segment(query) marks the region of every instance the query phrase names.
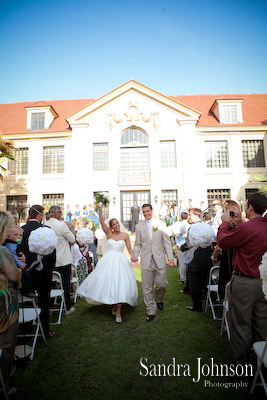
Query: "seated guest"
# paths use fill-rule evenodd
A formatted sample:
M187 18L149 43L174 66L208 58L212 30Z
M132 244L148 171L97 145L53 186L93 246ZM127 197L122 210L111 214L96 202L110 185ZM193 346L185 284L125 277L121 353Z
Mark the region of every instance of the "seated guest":
M36 297L32 291L32 287L30 273L25 269L26 263L20 260L17 253L17 249L18 245L22 242L23 232L22 228L15 225L7 231L6 239L3 245L8 248L12 255L18 268L21 268L22 272L21 281L22 286L20 290L22 295L29 297ZM21 251L19 255L22 255Z
M2 356L0 359L0 365L7 394L9 396L16 393L16 388L9 386L10 375L13 365L13 355L17 340L19 309L18 296L17 291L20 285L21 271L16 265L13 257L8 249L1 245L0 248L0 256L1 260L0 265L0 308L1 312L0 325L0 347L2 350ZM10 213L0 211L0 243L4 243L8 229L14 225L14 220Z
M75 265L77 273L77 277L80 285L88 275L88 271L86 259L84 258L82 253L81 253L79 245L75 242L71 247L71 254L73 258L73 264ZM77 288L77 284L75 282L72 286L73 291L76 292ZM74 272L72 269L71 276L72 277Z

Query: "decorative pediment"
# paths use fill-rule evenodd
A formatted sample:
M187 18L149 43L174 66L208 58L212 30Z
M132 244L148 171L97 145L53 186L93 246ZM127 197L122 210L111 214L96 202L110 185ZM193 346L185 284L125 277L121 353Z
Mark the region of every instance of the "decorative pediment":
M86 123L89 124L89 120L92 115L100 109L109 106L112 102L117 101L127 94L129 98L133 98L132 102L130 101L127 109L121 111L120 116L115 113L107 113L107 116L110 129L112 129L114 123L120 123L127 120L132 126L136 121L141 120L146 123L151 122L156 130L159 119L158 111L156 111L156 106L160 105L161 106L168 109L176 114L177 119L196 121L200 118L201 113L171 98L153 90L133 80L128 81L128 82L89 104L89 105L70 116L67 120L71 127L72 126ZM152 103L150 110L147 115L135 102L137 96L144 98Z

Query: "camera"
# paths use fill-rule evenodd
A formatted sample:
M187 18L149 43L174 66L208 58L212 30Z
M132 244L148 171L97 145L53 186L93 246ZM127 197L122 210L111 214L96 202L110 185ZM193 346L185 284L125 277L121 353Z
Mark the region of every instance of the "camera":
M229 214L231 217L235 217L235 212L231 210L230 212L229 210Z

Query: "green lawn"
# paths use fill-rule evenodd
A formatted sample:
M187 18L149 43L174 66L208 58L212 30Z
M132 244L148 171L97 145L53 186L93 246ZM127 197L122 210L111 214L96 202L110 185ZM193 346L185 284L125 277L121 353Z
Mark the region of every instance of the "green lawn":
M165 296L164 311L158 311L155 319L150 324L145 321L146 314L142 296L140 268L135 270L139 291L139 298L137 307L123 306L122 315L124 323L116 324L110 306L90 306L83 299L78 299L75 313L64 317L61 325L55 327L56 335L45 343L38 343L34 360L27 363L26 368L19 368L12 381L18 390L17 398L22 399L64 400L89 399L124 399L128 400L159 399L217 399L262 399L262 389L257 389L253 397L236 388L217 387L229 383L228 377L202 376L200 382L194 383L192 378L197 379L198 371L197 365L199 357L202 364L211 365L211 358L215 364L229 364L228 355L228 342L225 336L220 336L220 322L212 320L210 312L204 313L195 313L186 309L186 305L192 305L190 296L181 294L180 289L184 287L177 281L177 270L168 268L169 285ZM173 358L175 365L182 365L179 370L169 366L169 375L164 376L164 368L173 363Z

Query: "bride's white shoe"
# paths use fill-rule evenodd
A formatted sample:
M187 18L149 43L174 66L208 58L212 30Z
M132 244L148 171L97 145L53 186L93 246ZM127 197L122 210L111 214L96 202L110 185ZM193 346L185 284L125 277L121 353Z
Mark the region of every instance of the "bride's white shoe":
M116 323L121 323L122 322L122 318L120 318L116 317Z

